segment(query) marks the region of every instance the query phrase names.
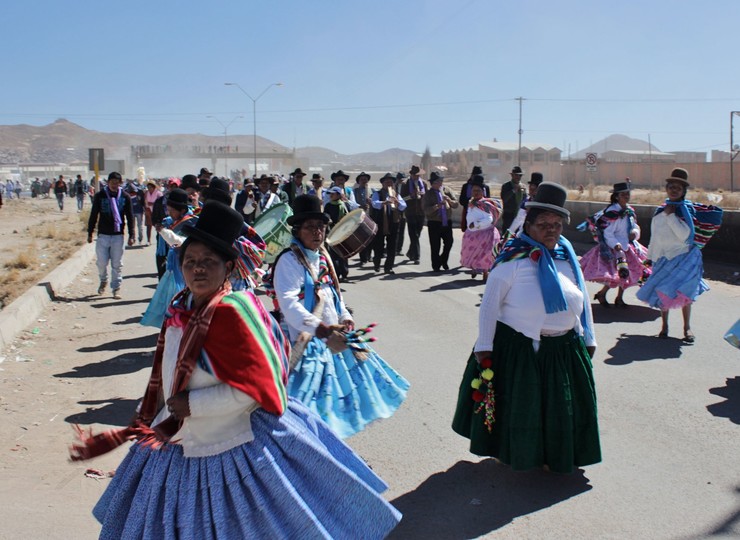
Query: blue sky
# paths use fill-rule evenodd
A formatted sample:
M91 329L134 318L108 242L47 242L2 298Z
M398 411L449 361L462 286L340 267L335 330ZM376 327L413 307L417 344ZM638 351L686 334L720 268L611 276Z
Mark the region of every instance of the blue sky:
M257 102L257 133L287 146L324 146L346 154L397 147L421 151L428 145L433 153L474 145L483 140L516 141L519 96L523 96L523 141L551 144L573 152L615 132L650 141L663 151L729 149L729 111L740 110L740 69L736 66L740 1L628 0L497 1L485 0L266 1L149 1L108 2L39 0L4 4L2 84L0 88L0 124L44 125L62 117L93 130L148 134L190 133L223 134L223 128L209 114L225 124L242 114L229 128L229 134L252 134L252 102L236 88L222 84L235 81L254 97L274 81L285 85L269 89Z

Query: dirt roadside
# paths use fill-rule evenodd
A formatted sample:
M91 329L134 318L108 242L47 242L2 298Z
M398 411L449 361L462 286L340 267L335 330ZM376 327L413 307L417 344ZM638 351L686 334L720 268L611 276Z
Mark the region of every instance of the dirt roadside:
M60 212L55 198L41 198L3 199L4 204L0 211L0 271L2 275L0 282L0 310L26 291L30 287L68 258L86 241L86 228L90 205L89 198L86 198L83 212L77 213L76 200L69 197L65 199L64 211Z

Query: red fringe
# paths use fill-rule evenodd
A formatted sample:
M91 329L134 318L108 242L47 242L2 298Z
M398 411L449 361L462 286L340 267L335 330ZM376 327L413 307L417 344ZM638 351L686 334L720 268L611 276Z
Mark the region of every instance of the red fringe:
M151 448L158 449L166 442L159 439L155 431L140 422L124 428L108 431L94 435L91 428L85 430L78 425L74 425L75 434L79 442L70 446L70 460L75 461L82 461L91 459L111 451L129 440L135 440Z

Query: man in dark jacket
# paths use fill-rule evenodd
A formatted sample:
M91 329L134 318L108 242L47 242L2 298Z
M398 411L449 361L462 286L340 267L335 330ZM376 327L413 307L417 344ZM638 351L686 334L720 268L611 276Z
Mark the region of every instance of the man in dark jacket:
M122 278L121 274L124 245L124 226L128 229L129 236L128 245L132 246L134 242L134 222L131 199L122 189L122 178L119 172L111 172L108 177L108 185L95 195L88 224L88 243L92 243L94 230L98 227L98 236L96 244L97 265L100 279L98 294L104 294L108 281L108 265L111 265L111 283L113 298L119 299Z
M501 198L503 206L502 219L502 232L508 230L511 224L517 215L519 209L523 198L526 194L526 190L521 183L521 179L524 173L520 166L514 166L510 174L512 179L502 185L501 192Z

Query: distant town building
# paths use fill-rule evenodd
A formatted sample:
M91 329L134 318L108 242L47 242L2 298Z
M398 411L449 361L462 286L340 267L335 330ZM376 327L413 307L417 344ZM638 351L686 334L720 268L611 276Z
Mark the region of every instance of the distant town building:
M447 167L449 174L463 176L468 175L473 166L477 165L481 167L486 178L492 181L504 182L509 180L509 173L514 165L519 165L524 169L526 174L532 171L542 172L548 180L559 180L559 171L561 159L561 150L551 145L535 143L523 143L520 150L518 142L501 142L494 140L480 142L474 147L443 151L441 155L442 164Z

